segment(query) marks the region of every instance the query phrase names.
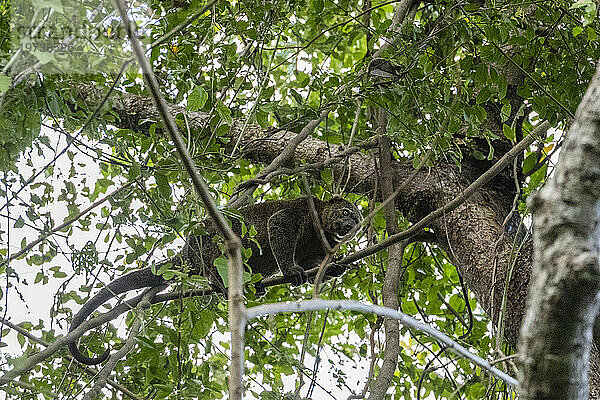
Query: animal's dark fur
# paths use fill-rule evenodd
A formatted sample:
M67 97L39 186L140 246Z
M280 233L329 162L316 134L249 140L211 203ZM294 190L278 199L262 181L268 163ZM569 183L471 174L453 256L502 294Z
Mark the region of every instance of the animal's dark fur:
M247 236L241 239L244 247L252 249L252 256L247 260L253 273L260 273L264 278L280 272L295 285L303 284L307 279L305 271L318 266L325 256L325 251L319 234L315 229L310 213L307 196L291 200L269 201L248 206L239 210L248 229L253 225L257 232L253 240ZM214 284L222 287L222 282L213 264L214 260L222 254L215 239L217 235L216 227L211 223L206 223L206 235L189 237L180 256L170 261L175 265L185 265L190 275L204 275ZM335 197L328 201L313 200L326 238L330 246L336 245L362 218L357 208L351 203L339 197ZM87 302L73 318L70 330L77 328L92 312L114 296L132 290L163 285L169 283L160 276L153 275L149 267L128 274L113 281ZM98 364L106 360L109 354L108 350L97 358L89 358L82 355L73 341L69 346L70 353L79 361L88 365ZM232 228L237 234L242 234L241 222L233 219Z

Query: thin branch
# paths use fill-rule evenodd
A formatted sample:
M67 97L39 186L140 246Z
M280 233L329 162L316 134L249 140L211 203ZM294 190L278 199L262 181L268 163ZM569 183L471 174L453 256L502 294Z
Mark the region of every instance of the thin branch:
M360 394L353 394L348 397L347 400L355 400L364 399L365 397L373 377L374 371L374 367L376 359L375 348L375 334L381 326L383 319L381 316L378 316L375 324L373 324L371 332L369 336L369 348L370 346L371 359L369 367L369 371L367 376L367 380Z
M174 143L180 158L190 176L196 193L201 199L211 218L225 240L227 250L228 268L229 326L231 333L231 359L229 383L229 394L231 400L237 400L242 398L242 386L244 351L245 309L243 302L243 291L241 247L241 241L228 224L221 212L219 211L206 183L199 173L191 156L180 134L174 119L170 112L167 104L160 92L158 81L134 31L134 25L129 21L124 0L117 0L116 4L125 29L130 40L133 51L143 72L144 77L165 127Z
M49 344L43 340L38 338L25 329L3 318L2 323L26 337L31 341L39 344L45 347L49 347ZM136 395L128 389L122 385L114 381L109 379L107 383L114 388L120 391L125 395L134 400L142 400L142 398ZM98 372L89 367L77 363L88 375L93 376L97 375ZM64 355L63 357L70 361L75 360L69 355Z
M385 307L365 304L357 301L349 300L328 300L315 299L292 303L280 303L266 304L254 307L248 308L246 313L249 321L260 316L291 312L301 312L328 309L339 311L351 310L359 312L379 315L397 320L406 327L418 330L430 337L442 343L459 355L469 360L475 364L488 371L488 372L509 385L516 387L518 383L516 379L510 376L504 372L494 367L486 360L470 352L465 348L441 332L399 311Z
M379 8L384 7L390 4L396 3L403 0L391 0L363 10L359 13L353 16L349 19L345 21L340 22L329 27L323 30L309 41L298 50L289 56L271 69L275 70L284 64L289 60L295 57L302 51L309 47L317 40L321 37L325 35L329 32L339 27L342 27L348 24L352 21L374 10Z
M88 391L83 398L83 400L93 400L99 395L101 390L106 386L109 376L115 367L118 361L125 357L134 347L145 315L145 311L150 307L150 299L164 288L162 287L153 287L153 288L146 290L142 298L142 299L136 307L136 316L131 327L129 336L121 349L120 349L111 356L98 375L93 388Z
M105 202L133 184L135 181L131 181L103 198L98 200L76 215L68 219L48 232L42 235L19 251L0 263L0 267L6 265L29 251L38 244L42 242L55 233L69 226L76 221L92 210Z
M135 307L141 300L144 295L139 295L132 299L131 303L125 302L115 307L110 311L90 320L88 320L66 335L57 339L45 349L29 357L21 363L0 377L0 387L11 381L18 376L32 369L39 363L50 357L64 346L79 338L87 331L114 319L117 316Z
M518 143L490 168L463 191L453 200L432 212L406 230L397 234L391 236L381 242L363 250L356 252L352 256L346 257L345 261L350 263L376 253L398 242L414 235L426 227L431 222L452 211L468 200L471 196L503 170L509 163L537 139L539 135L550 129L550 125L547 121L539 125L527 136Z
M93 114L86 120L81 128L67 141L67 145L53 157L53 159L37 172L35 173L28 179L23 184L17 191L13 193L11 197L0 209L0 211L9 206L10 202L16 198L22 190L23 190L28 186L51 165L57 161L70 147L72 143L74 143L73 139L77 138L91 123L100 113L104 105L108 100L109 96L113 92L129 61L127 61L121 67L109 89L104 95L95 109Z
M326 107L316 119L312 120L290 141L279 155L273 159L271 163L261 171L261 173L254 179L263 179L273 172L277 171L279 167L289 160L300 143L306 139L329 113L329 107ZM251 185L245 189L242 193L232 196L233 200L229 202L228 206L232 208L238 208L245 203L249 196L253 193L257 186L258 185Z
M415 2L415 0L403 0L399 4L394 5L394 14L392 19L392 23L388 29L395 32L396 36L392 42L388 41L384 42L378 50L373 53L372 59L380 57L382 53L395 43L397 39L402 26L405 22L410 10Z
M201 8L202 9L191 16L183 22L178 25L165 34L161 37L150 44L151 49L163 43L172 37L176 33L187 27L204 14L210 8L220 0L211 0Z
M299 363L301 365L304 367L304 363L306 352L308 346L308 342L312 325L313 317L313 312L309 312L307 316L307 321L303 339ZM294 400L300 400L299 394L304 384L304 376L308 374L302 369L299 369L298 380L294 393ZM317 379L313 374L310 378L312 383Z

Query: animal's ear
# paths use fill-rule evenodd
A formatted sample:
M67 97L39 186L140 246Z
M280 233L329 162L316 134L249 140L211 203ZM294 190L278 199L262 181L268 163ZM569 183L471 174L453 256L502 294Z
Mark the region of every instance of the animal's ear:
M336 195L333 195L329 201L329 202L334 203L342 203L347 204L349 203L355 206L356 208L356 204L355 203L348 200L347 200L340 195L338 194L334 194Z
M332 202L347 202L341 195L337 194L334 194L329 201Z

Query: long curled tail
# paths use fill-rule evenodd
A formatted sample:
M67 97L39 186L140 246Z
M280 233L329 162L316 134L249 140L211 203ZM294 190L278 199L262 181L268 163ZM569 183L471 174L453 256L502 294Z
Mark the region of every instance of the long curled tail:
M154 287L163 285L167 283L161 276L154 275L150 268L144 268L130 273L115 280L105 287L86 303L77 314L73 317L71 326L69 332L73 331L86 320L89 315L100 306L115 296L133 290L149 287ZM110 349L108 349L100 356L93 358L87 357L81 354L75 340L69 344L69 350L75 359L81 363L88 365L94 365L102 363L109 357Z

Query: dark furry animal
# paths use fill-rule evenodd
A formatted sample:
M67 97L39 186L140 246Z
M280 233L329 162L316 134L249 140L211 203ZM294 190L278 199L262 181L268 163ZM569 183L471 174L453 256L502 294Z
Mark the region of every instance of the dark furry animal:
M314 228L307 197L302 197L292 200L269 201L248 206L239 210L247 227L254 226L257 232L253 240L246 235L242 240L243 247L252 248L252 256L247 260L253 273L260 273L264 278L280 272L295 286L307 282L305 271L317 267L326 255L320 235ZM214 260L222 254L217 242L217 228L212 222L208 222L205 227L207 233L201 236L193 236L188 239L180 256L170 261L173 265L187 268L188 274L205 276L217 287L223 288L222 281L213 264ZM342 239L363 218L355 205L339 197L334 197L327 202L313 198L314 204L327 240L332 247ZM73 318L70 331L74 330L95 310L114 296L133 290L164 285L169 283L160 276L154 275L148 267L130 273L113 281L87 302ZM109 357L109 349L97 358L90 358L81 354L75 342L70 342L69 349L74 358L83 364L92 365L101 363ZM232 229L239 235L242 231L241 221L232 220ZM344 272L344 268L334 268L333 272L328 270L328 276L337 276Z

